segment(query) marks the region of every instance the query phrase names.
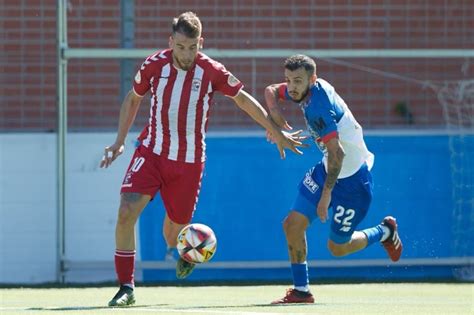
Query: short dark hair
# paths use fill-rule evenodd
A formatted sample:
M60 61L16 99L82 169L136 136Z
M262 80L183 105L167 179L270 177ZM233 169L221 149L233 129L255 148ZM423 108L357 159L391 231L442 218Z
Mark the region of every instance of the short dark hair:
M172 26L172 34L180 33L190 38L196 38L200 37L202 29L202 25L200 19L195 13L189 11L181 14L177 17L173 19Z
M304 67L304 68L310 76L314 74L316 74L316 65L315 61L311 58L305 55L299 54L288 57L285 61L284 64L285 69L287 69L291 71L294 71L300 68Z

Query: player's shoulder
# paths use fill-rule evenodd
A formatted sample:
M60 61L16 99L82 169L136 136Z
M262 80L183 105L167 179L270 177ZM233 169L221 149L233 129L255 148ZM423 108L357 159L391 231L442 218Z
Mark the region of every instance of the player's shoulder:
M318 113L325 112L331 109L331 106L334 93L334 88L326 80L319 78L317 80L310 89L310 97L311 107L313 112Z
M161 67L171 62L172 60L171 50L169 49L165 49L167 50L162 50L156 51L152 54L147 57L146 58L141 67L142 70L149 67L150 68Z
M327 103L326 100L328 100L330 104L331 103L332 103L335 97L335 88L327 81L321 78L318 78L313 86L311 91L312 95L316 98L325 101L322 103Z
M196 63L201 67L206 70L215 71L221 71L225 70L225 66L221 63L213 59L205 54L201 52L199 52L197 56Z
M335 92L335 88L327 81L325 79L321 78L318 77L315 85L316 86L324 91L329 94L333 94Z

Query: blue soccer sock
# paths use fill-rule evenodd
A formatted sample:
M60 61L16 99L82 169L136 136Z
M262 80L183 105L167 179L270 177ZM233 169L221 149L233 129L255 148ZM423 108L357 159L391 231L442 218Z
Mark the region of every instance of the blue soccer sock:
M385 228L382 224L377 225L377 226L363 230L362 231L367 237L368 244L366 245L368 246L372 245L374 243L382 240L382 238L386 237L388 228L384 229Z
M293 277L294 286L296 290L307 292L309 291L309 279L307 263L306 261L302 263L292 263L291 266Z

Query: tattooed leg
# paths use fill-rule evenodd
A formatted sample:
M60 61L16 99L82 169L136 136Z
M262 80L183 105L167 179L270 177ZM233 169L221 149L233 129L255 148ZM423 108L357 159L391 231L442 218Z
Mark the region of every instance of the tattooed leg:
M308 221L306 217L298 212L292 211L285 219L283 223L285 233L288 245L289 255L290 259L292 263L301 263L306 261L307 252L306 229L308 225Z

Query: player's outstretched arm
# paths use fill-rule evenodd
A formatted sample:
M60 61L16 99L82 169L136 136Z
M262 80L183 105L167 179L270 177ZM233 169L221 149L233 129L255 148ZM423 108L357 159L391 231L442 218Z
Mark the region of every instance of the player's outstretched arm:
M121 107L119 119L119 123L117 135L115 143L110 146L105 147L104 154L100 164L100 168L107 168L119 155L123 153L125 140L129 130L132 125L134 121L140 105L143 96L138 96L132 89L126 96L123 102Z
M281 87L284 87L286 83L281 83L279 84L273 84L266 87L265 92L265 100L269 111L270 117L275 123L278 126L282 129L288 130L288 131L293 129L285 118L282 112L278 103L279 97L278 92ZM302 129L294 132L283 132L287 136L291 137L296 140L301 141L305 140L308 136L302 136ZM275 142L274 137L267 129L267 140L273 143ZM302 147L308 147L309 145L303 143Z
M305 146L297 138L293 138L290 133L284 134L280 129L270 118L268 114L258 101L245 91L241 90L233 99L239 108L246 112L247 114L275 137L275 142L280 153L281 158L285 158L285 148L289 149L297 154L303 154L297 147Z
M279 89L287 83L280 83L278 84L273 84L266 87L264 92L266 104L268 108L270 115L272 119L279 127L287 130L291 130L293 129L285 118L278 104L279 96Z

